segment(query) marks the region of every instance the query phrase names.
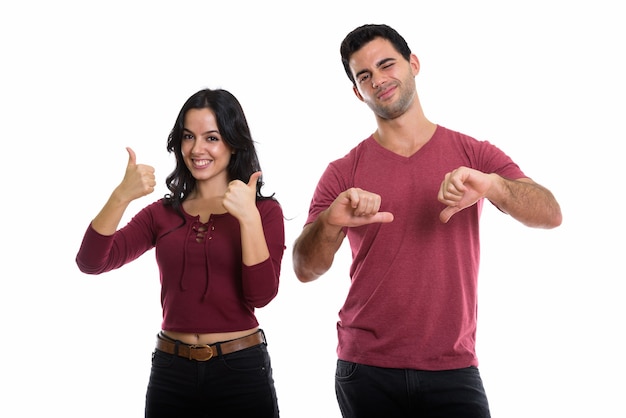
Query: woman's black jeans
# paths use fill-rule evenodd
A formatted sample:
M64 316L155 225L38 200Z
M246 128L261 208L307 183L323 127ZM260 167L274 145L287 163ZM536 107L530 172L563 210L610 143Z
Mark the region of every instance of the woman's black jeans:
M155 350L153 354L151 372L146 397L145 418L182 417L189 418L212 417L244 417L279 418L279 412L270 359L266 344L262 344L204 361L189 360L185 358Z

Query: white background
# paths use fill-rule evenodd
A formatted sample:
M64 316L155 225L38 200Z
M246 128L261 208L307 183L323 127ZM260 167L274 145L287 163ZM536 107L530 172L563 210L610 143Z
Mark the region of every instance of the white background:
M155 166L160 187L154 194L132 203L127 216L166 193L164 182L174 163L165 148L167 135L184 100L202 87L226 88L240 99L258 145L267 192L275 192L286 214L287 243L279 296L257 314L267 334L283 418L340 417L334 396L335 322L348 285L349 252L343 247L331 271L315 283L302 284L294 277L290 256L293 242L303 225L312 191L326 163L342 155L374 130L374 119L368 108L354 97L337 52L344 35L362 23L387 23L399 30L422 63L417 88L428 118L439 124L497 144L530 176L553 191L563 208L564 223L551 231L529 229L486 205L483 218L479 305L478 356L494 417L624 417L624 330L624 169L624 15L618 1L463 1L410 1L347 2L205 1L3 2L0 8L0 112L2 147L0 166L4 186L0 294L1 416L141 417L152 352L160 321L158 274L152 252L117 271L98 276L80 274L74 261L85 228L121 179L127 162L126 145L135 149L139 162Z

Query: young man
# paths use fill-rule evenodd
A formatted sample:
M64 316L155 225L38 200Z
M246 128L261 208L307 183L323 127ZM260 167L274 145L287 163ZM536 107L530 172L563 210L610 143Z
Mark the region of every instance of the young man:
M402 36L388 25L364 25L347 34L340 48L343 64L357 98L367 104L375 114L377 130L342 158L330 163L320 179L311 201L308 219L293 248L294 271L301 282L313 281L328 271L344 238L348 237L353 257L350 273L351 285L346 301L339 314L336 380L336 393L343 417L490 417L489 406L479 373L475 349L479 247L479 215L485 198L503 212L529 227L552 228L561 225L562 217L559 205L550 191L528 178L512 160L494 145L448 129L426 119L419 101L415 81L421 65Z

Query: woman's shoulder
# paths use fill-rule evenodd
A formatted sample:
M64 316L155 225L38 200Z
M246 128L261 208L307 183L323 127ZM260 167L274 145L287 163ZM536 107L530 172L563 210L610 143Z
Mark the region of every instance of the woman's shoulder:
M259 199L258 198L256 203L260 213L263 214L270 213L276 211L282 213L282 208L277 198L273 196L269 197L266 197Z
M144 210L151 211L168 211L173 209L165 197L162 197L150 203L146 206L145 205Z
M179 218L185 212L178 211L173 207L171 203L167 198L163 197L150 203L141 210L141 212L148 213L152 217L157 219L166 217L175 216Z

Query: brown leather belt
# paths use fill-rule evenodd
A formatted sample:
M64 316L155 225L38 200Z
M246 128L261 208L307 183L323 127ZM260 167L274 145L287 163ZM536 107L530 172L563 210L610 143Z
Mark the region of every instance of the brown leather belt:
M211 345L201 344L195 344L191 345L178 341L178 342L160 334L157 335L157 341L156 348L166 353L180 356L190 360L203 361L207 361L214 357L231 353L247 348L261 344L266 342L263 331L259 330L253 334L240 338L226 342L216 343Z

